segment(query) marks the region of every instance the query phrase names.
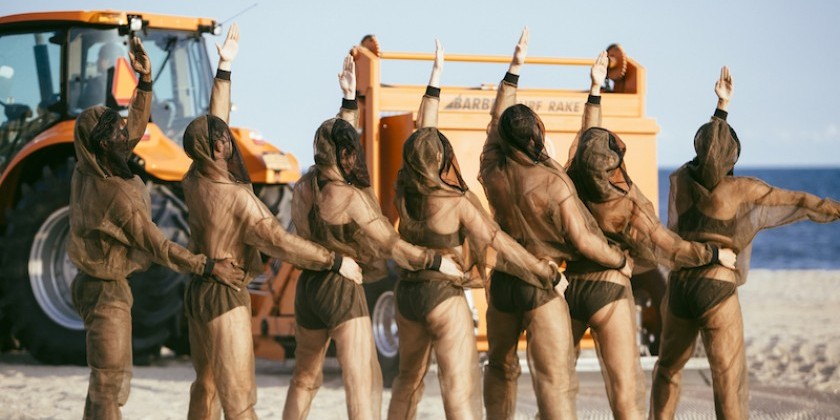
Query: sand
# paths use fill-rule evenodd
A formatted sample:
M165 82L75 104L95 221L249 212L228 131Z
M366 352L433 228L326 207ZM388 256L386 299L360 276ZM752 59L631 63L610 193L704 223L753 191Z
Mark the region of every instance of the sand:
M840 403L840 282L840 271L782 271L752 270L747 284L739 289L745 321L746 349L752 385L756 388L802 389L825 397L827 401ZM76 419L81 417L86 391L88 371L85 367L40 365L24 352L14 352L0 356L0 419ZM123 412L126 419L181 419L186 417L189 387L194 374L189 360L170 356L163 358L152 366L135 368L130 399ZM261 418L272 419L280 417L291 371L291 364L260 360L257 367L258 393L257 411ZM324 384L314 401L310 419L346 418L341 377L334 360L328 360ZM430 385L419 411L419 418L443 418L439 391L434 388L435 375L431 374L426 378ZM525 407L533 398L530 387L521 385L527 380L524 374L520 381L520 402ZM387 389L383 398L384 410L391 395Z

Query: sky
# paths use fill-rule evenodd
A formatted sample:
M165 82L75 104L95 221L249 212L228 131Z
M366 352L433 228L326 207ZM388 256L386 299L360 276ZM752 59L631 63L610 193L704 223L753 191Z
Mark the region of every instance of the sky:
M660 0L640 2L614 1L421 1L257 1L257 6L234 19L241 27L240 53L233 65L233 125L255 129L281 149L295 154L304 168L312 163L312 137L319 123L335 114L341 94L335 78L344 54L366 33L376 34L384 51L433 51L435 37L441 40L447 53L511 55L523 25L530 28L529 56L594 57L609 44L617 42L647 70L647 115L659 123L658 158L660 167L675 167L694 157L692 140L695 130L711 116L717 101L713 89L722 64L731 67L735 85L729 120L744 144L739 166L803 166L840 167L840 56L840 26L835 21L840 14L840 2L808 0L803 1L679 2ZM254 4L255 0L79 1L30 0L1 2L0 15L61 9L114 9L209 17L221 21ZM525 87L557 83L556 87L583 89L589 86L587 72L565 79L525 65L521 85ZM478 81L470 68L444 67L443 83L463 84L498 83L507 65L491 65ZM422 85L428 80L428 61L408 69L400 69L394 82ZM211 60L214 67L218 56L211 47ZM209 38L209 42L222 42L223 36Z

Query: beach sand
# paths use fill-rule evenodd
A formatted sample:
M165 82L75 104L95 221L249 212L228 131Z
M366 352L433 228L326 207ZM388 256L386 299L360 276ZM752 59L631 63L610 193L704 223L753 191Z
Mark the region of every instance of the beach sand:
M745 321L746 348L752 386L756 391L775 388L808 390L812 396L818 393L819 399L840 406L840 271L781 271L753 270L746 285L739 289ZM86 392L88 371L85 367L40 365L24 352L14 352L0 356L0 419L58 418L76 419L81 417ZM190 383L194 376L189 360L170 356L163 358L152 366L135 368L130 399L123 410L125 419L181 419L186 417ZM291 364L258 359L257 368L258 394L257 412L262 419L280 418L291 372ZM310 415L311 419L346 418L341 377L334 360L328 360L324 382L313 403ZM434 373L430 373L426 379L428 390L419 408L418 417L430 419L443 418L442 404ZM524 373L520 381L520 406L530 406L534 398ZM581 378L582 396L586 389L603 390L596 373L588 379ZM383 399L383 411L387 409L391 391L386 390Z

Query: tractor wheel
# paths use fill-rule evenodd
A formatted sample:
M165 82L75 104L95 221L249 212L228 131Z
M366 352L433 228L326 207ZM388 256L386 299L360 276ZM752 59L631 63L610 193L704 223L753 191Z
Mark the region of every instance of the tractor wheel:
M661 302L664 296L666 285L666 278L657 268L643 273L634 274L631 280L632 289L638 313L637 326L639 330L639 346L646 348L649 355L658 355L662 325L662 319L660 311Z
M396 299L394 290L396 283L397 275L393 267L389 266L389 276L377 282L364 284L365 293L372 323L373 336L383 379L383 384L386 388L390 388L399 371L399 345L398 328L396 320Z
M78 269L70 262L66 249L69 233L69 208L70 182L75 162L71 161L53 168L45 167L41 178L31 184L23 185L20 199L13 210L8 212L2 259L4 268L1 282L5 301L3 311L12 325L12 333L36 359L49 364L85 364L85 334L82 321L72 303L70 287ZM161 346L172 334L172 328L175 324L174 315L180 316L182 286L172 286L162 277L143 282L157 266L148 272L133 276L131 283L134 296L133 325L133 345L135 357L142 359L158 354Z

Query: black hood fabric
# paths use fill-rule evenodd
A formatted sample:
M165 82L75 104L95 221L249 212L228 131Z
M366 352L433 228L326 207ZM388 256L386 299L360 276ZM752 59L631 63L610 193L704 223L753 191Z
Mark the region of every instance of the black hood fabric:
M713 118L710 122L703 125L699 128L695 136L694 145L696 156L688 165L695 180L708 189L714 188L724 177L734 175L734 167L739 157L741 150L741 145L736 133L723 119Z
M534 162L542 162L550 159L545 149L545 129L542 121L538 115L526 105L516 104L504 110L500 118L498 126L500 136L506 143L524 153Z
M212 115L204 115L193 120L187 127L184 134L184 149L186 153L194 162L190 170L198 170L206 174L216 173L221 178L228 178L235 182L244 183L251 183L244 161L228 125L219 117ZM219 167L215 162L214 142L226 136L230 143L231 155L227 160L227 171Z

